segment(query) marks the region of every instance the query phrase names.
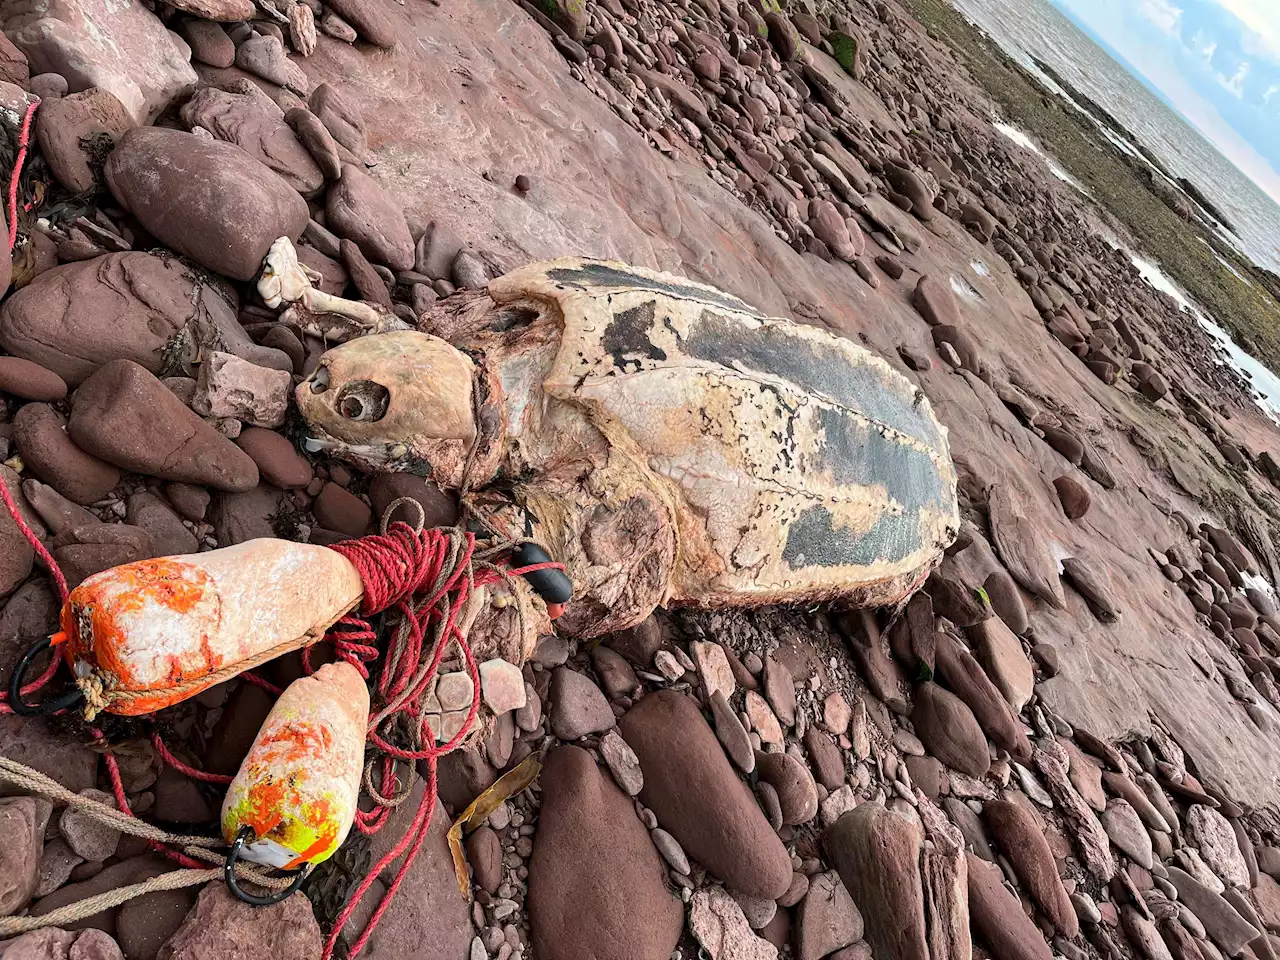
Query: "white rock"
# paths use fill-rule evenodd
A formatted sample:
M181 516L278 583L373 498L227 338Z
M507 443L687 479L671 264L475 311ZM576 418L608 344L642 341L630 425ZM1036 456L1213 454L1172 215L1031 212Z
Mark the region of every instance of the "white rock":
M776 960L778 953L774 946L753 932L738 902L720 886L709 886L692 894L689 922L690 931L712 960Z
M1212 808L1201 804L1190 806L1187 816L1188 831L1206 863L1227 886L1249 889L1249 871L1232 827L1225 817Z
M479 669L483 697L486 704L495 714L500 715L512 710L517 710L524 707L527 701L526 686L521 670L514 665L500 658L495 658L480 664Z
M764 697L754 691L747 691L745 701L746 712L752 728L759 736L763 742L781 745L783 741L783 733L780 725Z
M708 698L718 691L722 693L726 699L731 698L736 690L736 683L727 657L722 647L715 642L695 641L691 644L692 659L701 677L705 693Z

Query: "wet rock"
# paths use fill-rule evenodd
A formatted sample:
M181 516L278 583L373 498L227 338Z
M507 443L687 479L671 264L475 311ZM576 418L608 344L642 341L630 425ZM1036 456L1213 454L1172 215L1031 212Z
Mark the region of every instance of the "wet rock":
M99 87L115 95L137 123L150 123L171 101L189 91L197 83L197 76L171 39L164 25L144 4L130 2L88 9L73 3L51 3L36 9L13 8L4 12L2 26L7 36L26 56L35 73L57 73L67 79L76 90Z
M984 777L990 768L990 758L984 733L974 716L964 701L933 683L922 683L916 688L911 718L917 733L929 751L948 766L974 777Z
M1151 838L1136 811L1124 799L1113 799L1108 802L1100 818L1104 828L1114 845L1145 869L1150 870L1153 864L1153 858Z
M1064 514L1071 520L1078 520L1085 516L1091 506L1091 497L1086 487L1079 481L1069 475L1064 475L1055 479L1053 483L1061 504Z
M646 782L639 799L656 814L660 824L676 838L687 853L734 890L747 895L775 899L789 888L792 871L788 854L748 791L738 778L713 733L692 701L677 693L664 691L647 695L619 720L622 734L639 758Z
M235 62L235 45L220 24L205 19L191 18L182 21L178 26L178 31L191 49L193 60L218 68L228 68Z
M371 262L384 265L395 271L411 270L415 263L415 246L402 212L375 180L352 165L347 163L342 169L342 178L329 188L326 203L327 226L340 236L354 242Z
M10 353L42 365L76 387L102 365L116 359L131 359L157 375L185 369L195 357L197 344L218 338L223 350L264 366L290 370L291 364L286 354L254 344L237 320L235 306L214 286L197 280L178 260L138 252L111 253L89 261L54 267L11 296L0 310L0 345ZM197 306L198 320L192 324L193 303Z
M1205 887L1180 868L1169 865L1168 869L1169 878L1178 892L1179 901L1187 906L1204 927L1210 937L1229 956L1235 956L1249 943L1257 937L1259 932L1251 925L1224 899Z
M711 886L698 890L692 897L688 928L711 960L776 960L778 953L777 948L753 932L739 903L722 888Z
M37 888L44 837L37 801L30 797L17 797L8 799L0 799L0 834L5 840L0 846L0 918L18 913L30 900Z
M922 276L918 282L912 297L912 304L931 327L946 326L958 327L963 322L958 305L950 288L945 282L928 276Z
M666 889L663 863L629 799L601 772L586 750L565 746L554 749L548 756L539 780L543 796L529 877L528 908L536 954L549 960L667 960L683 930L683 907Z
M289 183L247 153L230 144L169 129L136 128L125 135L110 156L104 172L113 196L158 240L212 270L243 281L255 278L272 242L285 235L296 242L309 220L306 204Z
M1005 888L1000 870L995 866L970 853L967 857L969 905L974 932L999 960L1050 960L1052 954L1048 945L1033 922L1026 915L1018 899Z
M974 639L976 655L988 675L999 689L1015 713L1020 713L1034 692L1035 680L1034 667L1023 651L1021 642L999 617L994 617L969 628L968 633Z
M319 193L326 180L320 168L286 122L254 96L227 92L213 87L205 87L189 100L180 113L183 121L188 127L200 127L210 132L219 140L234 144L259 161L305 197ZM241 53L253 41L249 41L240 48ZM274 38L258 38L272 41L278 45Z
M95 87L44 103L36 115L35 134L43 155L57 181L74 193L86 193L95 189L101 182L101 158L136 123L119 99L109 91ZM86 140L93 142L92 151L81 143Z
M258 482L258 469L251 459L231 442L208 426L144 368L128 360L116 360L104 366L83 384L74 397L68 432L79 448L107 462L138 473L235 492L250 491Z
M9 516L7 511L0 511L0 596L8 595L26 579L33 568L34 552L23 533ZM24 520L39 536L45 531L38 517L23 498L19 476L7 467L0 465L0 482L4 483L22 513Z
M823 835L823 847L865 921L865 934L874 956L907 960L929 960L925 930L924 899L918 863L923 845L923 837L917 825L887 810L881 804L868 802L841 816Z
M249 427L242 430L235 442L257 465L261 479L282 489L303 489L312 481L313 471L311 465L282 434L257 427Z
M372 511L364 501L335 483L327 482L312 504L312 511L318 523L325 528L353 537L359 537L368 532L372 524Z
M815 876L810 883L808 893L799 906L796 937L796 960L818 960L859 940L863 934L863 919L836 871L829 871Z
M67 422L53 407L42 403L29 403L18 410L13 422L13 443L30 472L72 502L83 505L99 501L118 484L122 475L117 467L85 453L67 434Z
M1065 938L1074 938L1079 930L1078 919L1058 873L1052 852L1042 830L1028 811L1019 804L1007 801L992 801L984 805L983 818L998 844L1012 865L1020 881L1036 904Z
M772 786L777 794L784 823L794 825L805 824L817 815L819 798L814 780L806 766L799 760L786 753L767 753L757 752L756 767L760 780Z
M0 392L25 400L50 402L64 399L67 394L67 384L59 375L35 363L16 357L0 357Z
M215 883L205 887L200 893L195 906L175 935L159 951L159 960L198 960L202 957L217 956L226 960L245 960L265 954L277 960L309 960L319 955L323 941L308 900L301 894L295 894L281 903L266 907L254 907L235 898L223 884Z
M603 693L587 676L565 667L558 667L553 674L550 717L552 730L560 740L575 740L592 733L598 733L612 728L615 724L615 717Z
M393 48L396 44L398 30L396 26L386 14L381 6L372 0L339 0L329 5L341 18L355 28L359 35L372 44L387 49Z

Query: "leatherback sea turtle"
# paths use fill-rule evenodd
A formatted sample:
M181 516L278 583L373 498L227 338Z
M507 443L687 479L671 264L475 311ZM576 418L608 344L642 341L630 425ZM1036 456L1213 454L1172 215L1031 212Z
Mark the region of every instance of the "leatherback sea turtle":
M533 264L433 306L416 329L369 334L329 350L296 394L316 448L378 470L411 470L461 493L473 516L502 536L534 538L567 567L575 598L559 624L573 634L591 636L635 625L660 604L739 605L836 600L867 607L897 604L919 587L958 532L956 478L946 436L923 393L884 361L854 343L813 327L763 316L738 298L683 278L611 262L569 259Z

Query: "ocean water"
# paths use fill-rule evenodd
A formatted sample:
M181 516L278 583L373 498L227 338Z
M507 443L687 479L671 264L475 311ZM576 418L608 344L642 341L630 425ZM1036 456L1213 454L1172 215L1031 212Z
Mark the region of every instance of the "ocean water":
M951 0L952 4L986 32L1009 54L1051 89L1067 99L1071 97L1034 65L1036 59L1048 65L1070 85L1106 109L1136 141L1151 152L1175 177L1183 177L1198 186L1231 222L1232 231L1222 227L1220 235L1257 264L1280 274L1280 207L1181 117L1121 66L1048 0ZM1105 129L1104 134L1121 150L1140 158L1132 142Z

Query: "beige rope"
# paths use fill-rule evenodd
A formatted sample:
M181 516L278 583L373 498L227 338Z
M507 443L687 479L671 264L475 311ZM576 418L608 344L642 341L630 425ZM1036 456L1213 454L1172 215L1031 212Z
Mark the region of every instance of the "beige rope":
M12 917L0 918L0 939L7 938L51 926L62 927L91 917L98 913L121 905L132 899L159 891L178 889L219 879L222 874L221 868L200 870L192 869L175 870L139 883L129 885L71 903L39 916Z
M69 904L40 916L0 918L0 939L51 926L65 926L152 892L176 889L219 879L223 873L222 864L226 855L216 850L226 845L220 838L170 833L97 800L74 793L39 771L6 757L0 756L0 781L11 783L26 792L39 795L82 812L88 817L123 833L177 848L190 858L220 865L209 869L181 869ZM292 877L272 877L245 863L236 863L236 874L241 880L270 890L282 890L294 882Z

